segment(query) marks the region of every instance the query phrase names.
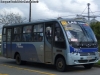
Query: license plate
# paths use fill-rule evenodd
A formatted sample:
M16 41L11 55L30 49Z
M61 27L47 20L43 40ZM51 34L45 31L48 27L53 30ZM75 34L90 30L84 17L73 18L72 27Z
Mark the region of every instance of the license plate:
M90 56L87 57L88 61L89 60L93 58Z

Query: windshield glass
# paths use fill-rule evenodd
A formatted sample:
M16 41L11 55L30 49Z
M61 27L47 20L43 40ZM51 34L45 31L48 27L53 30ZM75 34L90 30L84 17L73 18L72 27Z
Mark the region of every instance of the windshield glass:
M69 40L69 42L96 42L97 41L93 32L89 26L88 25L87 27L85 22L80 22L72 21L74 22L70 21L61 21L61 23L63 26L66 32L66 34Z
M97 42L97 40L95 36L93 31L92 30L89 25L84 22L78 22L79 26L80 24L81 26L87 35L87 38L89 42Z

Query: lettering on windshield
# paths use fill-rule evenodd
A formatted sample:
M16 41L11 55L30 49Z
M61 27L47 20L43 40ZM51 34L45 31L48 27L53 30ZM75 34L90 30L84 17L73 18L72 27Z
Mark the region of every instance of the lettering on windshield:
M61 20L61 24L64 26L68 25L68 23L67 22L63 20L62 22Z

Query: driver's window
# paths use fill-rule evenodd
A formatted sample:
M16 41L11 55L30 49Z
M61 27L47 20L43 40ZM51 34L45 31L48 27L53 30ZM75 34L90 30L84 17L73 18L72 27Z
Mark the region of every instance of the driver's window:
M59 24L57 23L55 23L54 28L54 37L55 35L54 39L55 38L54 42L54 46L58 48L66 48L66 45L64 35L62 30Z

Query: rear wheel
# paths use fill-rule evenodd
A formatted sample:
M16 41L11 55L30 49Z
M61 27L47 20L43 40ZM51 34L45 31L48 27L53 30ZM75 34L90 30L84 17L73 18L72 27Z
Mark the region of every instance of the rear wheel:
M57 70L61 72L66 71L66 63L64 59L62 58L58 58L56 61L56 66Z
M83 66L87 69L91 69L92 68L94 64L84 64Z
M16 57L16 64L21 65L22 63L21 59L20 54L17 54Z

